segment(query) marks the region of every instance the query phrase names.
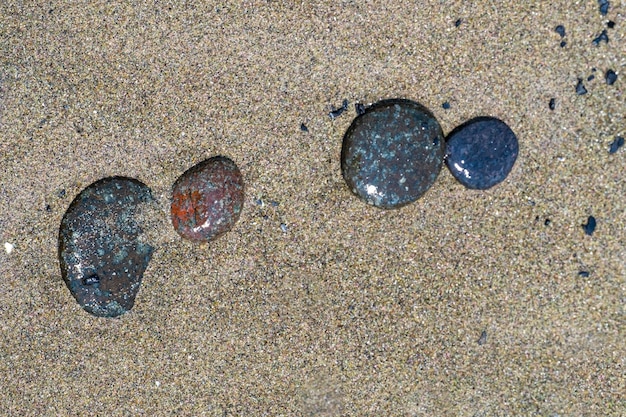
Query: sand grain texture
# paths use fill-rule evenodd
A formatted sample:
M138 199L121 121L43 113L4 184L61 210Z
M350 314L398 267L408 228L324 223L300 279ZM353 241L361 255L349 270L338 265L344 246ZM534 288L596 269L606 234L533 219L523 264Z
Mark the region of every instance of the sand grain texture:
M625 358L626 152L607 153L612 140L625 133L626 3L613 0L606 18L600 15L597 2L377 1L231 2L208 5L159 2L47 2L41 7L11 0L0 5L0 241L15 245L12 253L0 252L0 414L7 415L371 416L626 415ZM353 104L397 97L417 100L435 113L445 133L474 116L494 116L506 122L520 139L520 154L507 180L488 191L466 191L445 169L422 199L397 211L384 211L364 204L350 193L340 174L341 139L355 114ZM156 249L131 313L114 320L94 318L79 308L62 281L57 258L58 226L70 202L86 185L111 174L134 177L150 186L164 214L153 222ZM186 169L215 154L231 157L245 175L246 197L240 219L231 232L204 246L182 241L167 222L171 185ZM592 44L608 19L616 22L608 43ZM588 94L575 95L576 79L590 76L596 67L596 79L585 83ZM594 235L586 236L581 226L591 214L598 220ZM333 120L327 114L348 98L350 110ZM620 77L609 87L600 76L611 67ZM566 48L554 28L561 23L566 29ZM547 107L551 97L557 98L554 112Z

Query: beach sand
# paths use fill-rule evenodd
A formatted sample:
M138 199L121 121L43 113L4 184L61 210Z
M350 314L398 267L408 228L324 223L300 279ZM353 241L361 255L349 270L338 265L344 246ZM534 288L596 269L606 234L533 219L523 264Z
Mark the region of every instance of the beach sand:
M1 415L354 416L626 416L626 294L626 148L607 152L616 135L626 135L626 2L613 0L606 16L600 14L597 2L422 1L332 1L261 1L187 5L175 2L46 2L42 7L14 0L0 4L0 244L0 401ZM446 133L473 116L495 116L505 121L519 137L520 155L508 179L488 191L466 190L444 167L433 187L418 201L398 210L382 210L365 204L350 193L339 171L342 136L355 116L354 104L398 97L415 100L432 110ZM148 231L157 246L132 311L115 320L92 317L75 302L62 279L57 254L59 225L72 199L90 183L113 174L134 177L151 187L162 210ZM232 232L201 246L181 240L168 221L172 182L192 165L214 155L225 155L236 161L246 180L246 199L241 217ZM587 236L581 226L591 214L598 220L594 235ZM334 120L327 113L348 99L349 110ZM619 75L615 85L606 85L603 73L611 67ZM589 93L578 96L574 90L581 77ZM591 43L606 28L610 41ZM563 40L553 29L561 23L567 31Z

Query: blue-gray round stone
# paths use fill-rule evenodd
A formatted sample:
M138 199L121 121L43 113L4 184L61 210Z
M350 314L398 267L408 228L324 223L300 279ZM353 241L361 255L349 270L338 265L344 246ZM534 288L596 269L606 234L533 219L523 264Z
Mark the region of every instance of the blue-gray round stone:
M508 176L517 158L519 147L517 137L507 124L500 120L492 117L479 117L470 120L454 129L448 136L446 140L446 163L453 176L466 187L472 189L488 189L501 182Z
M364 113L356 117L344 135L341 158L342 175L352 192L366 202L381 208L399 208L416 200L426 192L435 181L441 169L444 155L444 141L441 127L431 112L419 103L404 99L391 99L378 102L366 109Z
M141 225L144 221L142 217L150 214L150 210L142 210L144 206L153 202L150 189L142 183L134 179L123 177L108 177L95 182L83 190L71 203L62 220L59 233L59 257L62 276L71 293L83 309L96 316L103 317L116 317L132 309L143 275L151 258L153 247L147 242Z

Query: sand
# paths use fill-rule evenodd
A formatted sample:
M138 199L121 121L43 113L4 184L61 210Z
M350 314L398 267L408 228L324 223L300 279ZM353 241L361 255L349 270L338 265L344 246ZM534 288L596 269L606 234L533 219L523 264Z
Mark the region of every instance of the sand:
M596 1L336 1L219 3L121 2L2 2L0 16L0 415L292 416L518 416L626 416L625 344L626 260L626 147L609 155L609 144L626 129L625 2L613 0L607 16L600 15ZM416 100L434 112L445 133L475 115L502 118L520 138L520 155L508 179L488 191L466 191L444 167L433 188L414 204L388 212L366 205L351 194L341 177L339 161L342 137L355 115L354 104L398 97ZM97 319L81 309L62 281L57 255L58 227L73 197L89 184L111 174L135 177L152 188L162 210L150 231L157 247L132 311L118 319ZM190 166L214 155L225 155L237 162L246 180L246 200L240 220L231 232L206 245L182 241L167 221L172 183ZM348 98L350 110L334 120L327 114ZM609 43L592 44L610 18ZM598 229L588 237L581 226L593 214ZM606 86L603 73L610 67L619 74L616 84ZM588 94L576 95L577 78L583 78ZM565 48L554 27L566 26Z

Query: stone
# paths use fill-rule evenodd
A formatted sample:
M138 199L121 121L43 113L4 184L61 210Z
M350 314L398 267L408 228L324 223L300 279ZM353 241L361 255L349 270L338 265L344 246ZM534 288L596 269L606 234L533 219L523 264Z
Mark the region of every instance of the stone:
M591 236L594 232L596 228L597 223L595 217L593 216L589 216L586 223L582 225L583 231L584 229L585 234Z
M153 253L153 247L147 240L142 227L142 216L148 211L143 211L144 207L154 203L150 189L144 184L135 179L123 177L108 177L95 182L81 191L71 203L62 220L59 232L59 243L58 252L62 277L71 293L82 308L97 317L116 317L129 311L133 306L145 271Z
M366 108L365 113L356 117L344 135L341 156L341 164L342 174L350 190L357 196L369 204L385 209L402 207L418 199L430 188L435 181L443 165L444 147L443 134L440 125L431 112L419 103L403 99L391 99L378 102Z
M227 157L217 156L206 160L194 166L181 175L175 182L172 192L171 215L172 224L181 237L196 242L207 242L214 239L230 230L238 220L243 206L244 194L244 185L242 175L235 163Z
M611 69L610 69L606 71L605 76L605 80L607 85L613 85L617 80L617 74Z
M470 120L454 129L448 136L446 142L446 163L453 176L467 188L484 190L490 188L503 181L509 174L516 160L519 150L518 139L511 129L501 120L491 117L479 117Z

